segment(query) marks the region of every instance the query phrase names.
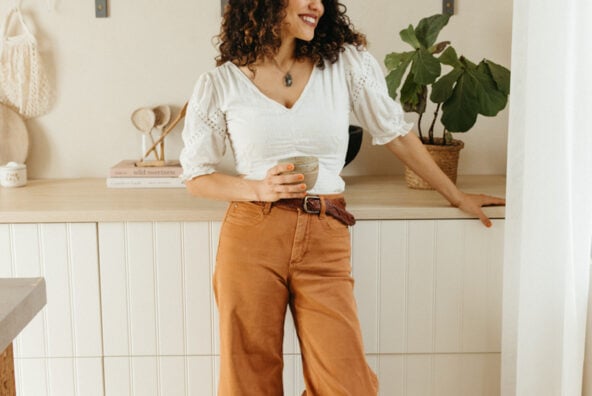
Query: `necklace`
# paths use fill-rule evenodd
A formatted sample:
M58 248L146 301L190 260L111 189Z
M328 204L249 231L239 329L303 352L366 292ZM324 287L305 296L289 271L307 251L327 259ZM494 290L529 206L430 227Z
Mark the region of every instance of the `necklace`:
M289 68L288 71L284 72L279 65L276 59L272 57L272 60L275 66L280 72L284 74L283 78L283 82L285 87L291 87L293 82L293 78L290 72L296 60L295 58L292 62L292 63Z

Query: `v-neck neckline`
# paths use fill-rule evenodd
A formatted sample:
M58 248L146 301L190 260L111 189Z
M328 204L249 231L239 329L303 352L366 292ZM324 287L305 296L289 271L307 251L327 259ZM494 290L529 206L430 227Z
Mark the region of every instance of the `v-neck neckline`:
M287 106L270 97L261 91L253 82L238 66L231 62L228 62L233 70L240 75L240 78L253 90L261 97L266 100L281 108L285 111L293 111L297 108L309 89L309 86L312 85L313 79L315 77L317 66L313 64L313 68L304 87L302 91L294 103L291 107L287 107Z

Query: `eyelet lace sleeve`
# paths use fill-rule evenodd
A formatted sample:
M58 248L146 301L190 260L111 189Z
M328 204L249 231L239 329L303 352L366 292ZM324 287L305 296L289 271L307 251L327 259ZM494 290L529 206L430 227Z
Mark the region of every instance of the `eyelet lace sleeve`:
M183 168L182 180L188 181L198 176L214 173L216 165L222 160L226 149L226 136L227 132L225 115L219 107L216 93L209 74L204 74L199 78L187 108L184 127L182 134L184 145L180 155L180 162Z
M406 135L414 124L405 122L402 106L389 96L384 75L376 59L367 50L359 50L350 45L343 54L346 58L346 69L353 113L362 125L372 136L372 144L379 145L385 144L397 137Z

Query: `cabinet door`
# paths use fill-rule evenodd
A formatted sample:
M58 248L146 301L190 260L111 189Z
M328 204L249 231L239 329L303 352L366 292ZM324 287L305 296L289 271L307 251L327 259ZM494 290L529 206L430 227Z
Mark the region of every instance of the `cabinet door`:
M499 395L501 336L503 241L504 220L494 220L492 228L487 229L475 220L390 220L386 221L359 221L352 229L352 260L356 294L366 350L371 365L379 374L382 395L462 395Z
M0 277L45 277L47 289L47 306L31 321L14 341L15 353L17 390L19 395L99 395L103 393L101 356L102 351L96 223L79 224L0 224Z
M128 223L99 223L99 229L105 369L106 394L150 395L174 390L173 394L212 394L216 381L215 374L217 341L213 338L216 332L215 306L211 288L211 278L218 236L218 223L202 222L189 223L167 222L132 222Z

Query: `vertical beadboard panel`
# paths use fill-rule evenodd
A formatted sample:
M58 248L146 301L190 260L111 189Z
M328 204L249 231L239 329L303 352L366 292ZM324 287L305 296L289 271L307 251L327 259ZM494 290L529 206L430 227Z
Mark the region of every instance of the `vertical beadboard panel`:
M22 396L39 396L43 395L54 396L67 396L71 395L88 396L103 396L102 363L99 357L93 358L15 358L15 370L17 374L17 395Z
M15 369L17 393L20 396L51 396L52 394L49 385L49 371L48 367L50 359L36 358L27 358L25 359L15 358Z
M463 270L464 258L465 222L456 220L441 220L436 223L436 266L435 315L434 321L435 335L434 352L462 352L463 294L463 283L464 275Z
M158 348L156 310L156 283L155 275L156 271L154 254L155 250L153 223L133 222L125 223L126 231L126 259L128 267L128 280L129 316L131 355L136 356L154 356L159 354Z
M499 384L501 359L499 354L470 354L464 356L462 360L462 368L463 374L461 385L462 394L473 395L496 396L500 394L500 388Z
M363 336L364 346L367 353L378 353L378 321L380 308L379 301L379 274L381 262L379 254L380 238L380 222L370 221L359 221L352 230L352 254L353 276L355 280L355 286L354 290L358 307L358 314L361 324Z
M464 395L462 389L463 377L467 374L462 369L463 354L443 354L434 356L434 373L433 378L434 388L433 386L434 395L443 396Z
M12 251L11 226L8 224L0 224L0 277L7 278L13 276L12 263Z
M75 373L78 379L77 384L78 386L76 392L76 396L105 396L103 381L103 363L101 358L86 358L76 358L76 364L77 372Z
M103 359L104 373L105 395L114 396L131 396L136 394L134 391L132 377L132 357L106 357Z
M488 337L489 351L497 352L501 351L502 323L502 304L504 248L504 220L492 220L493 225L490 229L486 231L486 237L488 241L487 248L487 255L489 259L488 272L488 296L486 309L489 313L488 326L487 326L489 333Z
M284 355L283 383L283 387L284 391L283 396L289 396L294 395L296 391L296 376L295 361L296 355Z
M15 345L16 379L20 395L55 395L102 394L102 371L99 357L102 351L98 289L98 264L96 244L96 229L94 223L68 224L27 224L1 225L0 243L9 247L2 256L2 267L5 272L10 267L10 276L23 277L45 277L47 291L47 305L25 328L16 339ZM94 361L87 360L82 356L94 356Z
M163 396L170 395L187 395L187 384L185 374L186 361L184 357L180 356L164 356L159 358L158 359L158 364L160 368L160 386L158 394ZM204 384L204 389L208 384Z
M73 341L75 337L74 326L72 315L71 282L70 278L71 270L71 265L68 248L68 233L66 224L41 224L39 228L41 239L41 253L47 290L48 302L44 309L47 316L47 331L48 345L46 357L75 356Z
M378 356L379 362L379 368L376 374L379 376L379 396L392 396L407 395L406 390L406 364L404 355L384 354Z
M407 221L382 221L380 236L380 260L381 264L379 277L380 283L380 315L378 324L380 337L379 342L379 353L402 353L406 347L407 330L406 324L407 310L408 271L407 264Z
M494 305L492 301L493 285L498 288L498 276L491 278L491 274L499 271L492 270L492 266L499 267L499 263L493 263L491 254L492 236L501 231L502 227L494 227L486 231L478 222L468 222L464 222L466 229L464 250L465 254L464 273L463 330L463 351L469 351L492 352L499 351L500 345L495 343L500 341L500 335L493 332L500 332L500 325L495 326L495 322L501 322L501 318L492 316L499 313L496 309L492 309ZM498 245L496 249L503 249L503 245ZM500 293L495 293L498 298ZM497 254L496 259L501 258Z
M193 222L191 223L183 223L182 234L182 244L184 280L183 286L185 290L185 335L186 353L190 355L210 355L213 351L212 338L212 322L213 298L211 290L211 260L209 226L208 222Z
M213 380L214 376L214 367L213 358L209 356L191 356L187 358L188 376L188 386L186 395L190 396L197 395L202 395L206 396L210 395L215 396L215 384Z
M180 223L159 222L154 224L155 244L155 293L157 308L157 328L159 355L183 355L185 350L185 320L184 316L185 308L184 296L185 292L185 285L183 280L182 239L182 227ZM185 372L183 367L181 373Z
M96 224L76 223L67 225L69 257L70 285L70 303L72 307L74 341L74 357L96 357L102 355L102 346L100 302L98 256ZM91 360L82 360L83 363Z
M210 263L211 273L214 274L215 270L215 264L221 226L221 222L210 222L209 236L211 257L210 258ZM213 292L213 288L210 287L211 293L211 304L212 314L211 318L212 328L212 349L216 355L219 355L219 326L218 321L219 319L218 312Z
M101 287L101 292L103 324L103 344L105 356L124 356L129 354L130 348L129 308L128 291L128 267L126 257L126 232L124 223L98 223Z
M284 357L283 382L284 396L300 396L305 389L302 365L301 356L300 354L285 354Z
M16 224L11 226L12 258L13 276L18 277L34 277L43 276L45 272L42 260L41 253L40 226L33 224ZM47 356L47 310L44 308L21 332L16 339L14 352L16 357L42 357ZM49 283L46 282L48 302L50 297L50 290Z
M417 355L405 355L406 374L405 383L406 391L404 394L409 396L430 395L432 394L433 386L433 356L428 354L426 355L419 354ZM481 394L475 393L477 394L466 394L469 395L476 396Z
M407 319L405 324L407 328L407 352L420 353L429 353L433 351L434 295L435 281L434 277L435 245L435 221L410 221L408 225L408 283L407 306Z
M159 395L160 386L159 385L160 380L159 365L159 358L152 356L144 356L140 357L133 357L131 358L133 362L132 366L133 396L144 396Z
M299 348L298 341L292 315L288 307L287 311L284 328L283 353L286 354L295 354L299 353Z

